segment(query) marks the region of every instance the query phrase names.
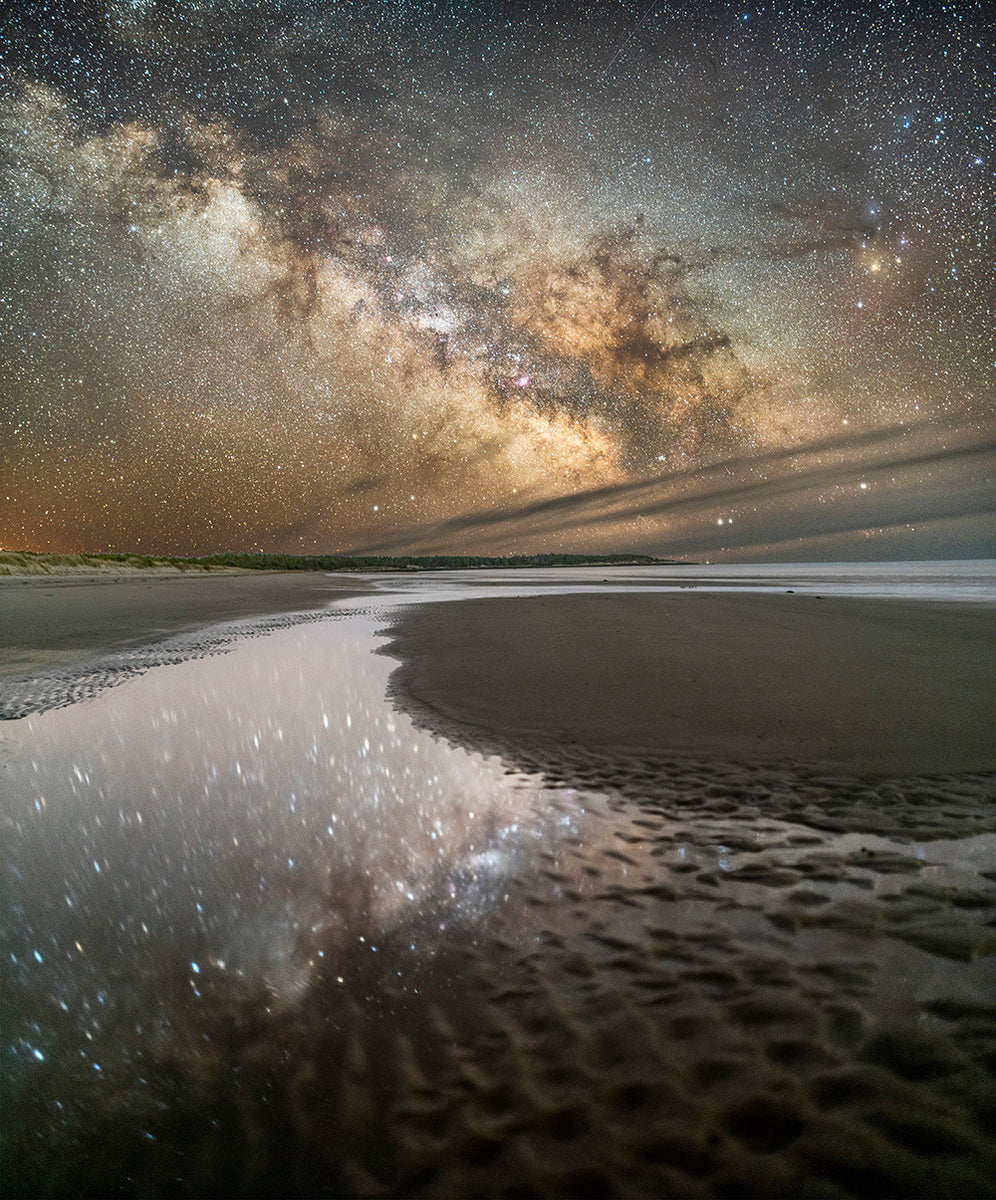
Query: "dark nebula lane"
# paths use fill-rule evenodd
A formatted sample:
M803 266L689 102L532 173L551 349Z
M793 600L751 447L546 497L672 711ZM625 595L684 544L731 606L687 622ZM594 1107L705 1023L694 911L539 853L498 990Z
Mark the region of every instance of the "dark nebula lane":
M22 0L0 17L0 298L0 545L38 549L122 549L193 553L229 548L328 552L385 543L416 547L440 524L659 478L680 490L689 471L833 443L842 451L820 458L831 492L868 461L865 434L894 429L943 447L938 421L983 445L993 437L991 52L982 4L954 2L938 13L904 2L875 13L843 4L567 4L224 2L193 0L86 3ZM463 527L462 550L573 550L600 547L737 553L777 544L801 557L822 533L827 496L803 492L716 537L717 507L674 525L667 509L639 512L631 523L581 521L543 529ZM906 472L828 522L835 557L979 555L992 547L976 503L916 507L922 481ZM961 464L941 484L957 496L982 486L976 466ZM775 481L793 474L792 461L769 458Z

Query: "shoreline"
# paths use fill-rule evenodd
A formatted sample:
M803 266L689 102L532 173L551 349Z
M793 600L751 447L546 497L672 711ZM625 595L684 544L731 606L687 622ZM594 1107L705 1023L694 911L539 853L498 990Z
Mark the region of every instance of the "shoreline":
M166 572L135 570L128 573L52 576L0 576L0 680L26 677L52 669L67 670L105 655L148 648L182 633L190 633L216 623L277 614L300 613L323 608L329 601L370 592L370 585L361 579L307 572Z
M996 688L996 642L990 605L797 593L713 592L695 587L673 591L543 592L527 596L469 596L433 603L401 603L388 614L387 643L378 651L399 660L390 682L392 702L422 725L466 748L547 765L562 778L565 758L585 754L634 762L675 758L766 766L788 763L854 777L900 777L996 771ZM376 591L368 579L310 573L143 573L141 578L0 577L0 681L23 693L5 709L37 711L29 680L39 673L65 686L39 689L67 694L88 693L108 671L130 673L198 653L219 640L209 630L224 623L223 642L252 633L254 620L319 612L329 602Z

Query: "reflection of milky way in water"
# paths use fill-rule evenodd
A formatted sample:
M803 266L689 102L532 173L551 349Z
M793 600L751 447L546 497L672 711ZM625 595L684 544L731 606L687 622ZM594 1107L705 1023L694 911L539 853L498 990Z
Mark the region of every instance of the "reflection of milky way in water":
M389 665L354 637L355 619L281 631L216 660L196 660L154 673L86 703L30 720L9 739L15 754L6 774L14 805L4 814L9 836L8 885L18 918L10 934L14 979L30 995L51 994L61 1008L83 1016L77 1034L88 1041L109 1023L108 1013L147 1002L141 987L155 989L162 972L184 972L194 988L205 969L263 975L280 995L299 994L323 959L347 937L369 940L418 911L440 887L455 900L443 921L483 902L483 875L508 873L518 856L529 851L533 796L494 763L450 750L387 709L382 698ZM54 1048L35 1038L24 1050L49 1057Z
M638 1193L799 1195L805 1183L871 1194L914 1194L929 1171L939 1194L984 1195L993 1139L985 1132L994 1054L992 816L981 777L870 787L781 770L601 759L563 746L559 776L587 779L587 793L551 786L435 740L383 702L390 662L369 653L380 611L276 631L219 657L153 671L81 704L5 725L3 1056L6 1184L27 1194L372 1194L605 1194L621 1183Z

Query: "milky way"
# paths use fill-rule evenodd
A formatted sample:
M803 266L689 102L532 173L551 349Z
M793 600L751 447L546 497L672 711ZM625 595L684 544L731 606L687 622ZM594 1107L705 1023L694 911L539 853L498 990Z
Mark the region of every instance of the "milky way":
M875 556L991 552L993 403L992 56L981 5L952 3L941 12L896 2L880 12L842 5L515 4L136 2L100 5L22 0L4 17L0 179L0 545L36 549L118 549L197 554L228 548L321 552L368 548L514 551L634 548ZM534 522L555 503L565 519Z

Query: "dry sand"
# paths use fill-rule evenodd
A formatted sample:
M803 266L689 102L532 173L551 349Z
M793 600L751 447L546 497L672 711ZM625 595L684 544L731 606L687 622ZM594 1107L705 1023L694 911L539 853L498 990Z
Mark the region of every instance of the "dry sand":
M586 750L759 762L801 761L861 773L909 775L996 770L996 620L991 606L828 598L803 595L695 594L562 594L513 599L487 599L413 607L393 630L389 652L405 660L394 681L404 705L463 741L513 748L541 743Z
M237 620L263 614L294 612L320 608L333 599L367 590L361 581L311 572L211 572L171 573L151 569L116 572L102 569L60 576L40 575L0 577L0 677L26 676L44 668L69 667L107 652L131 650L213 622Z

